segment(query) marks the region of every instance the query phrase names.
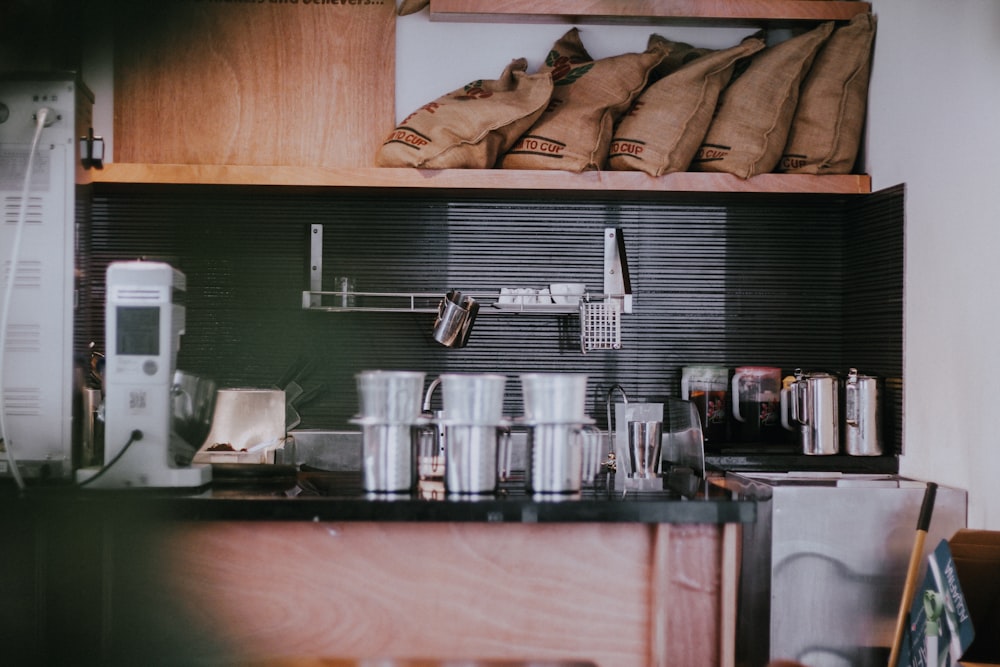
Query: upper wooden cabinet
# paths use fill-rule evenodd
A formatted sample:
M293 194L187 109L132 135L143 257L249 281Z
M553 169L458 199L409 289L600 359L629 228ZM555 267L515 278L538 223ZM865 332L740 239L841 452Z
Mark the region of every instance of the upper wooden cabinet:
M234 165L327 168L366 167L373 165L375 151L394 124L395 54L395 11L393 2L355 3L140 2L116 0L115 23L114 133L116 162L149 164Z
M384 136L395 124L395 3L241 2L146 3L112 0L116 5L114 104L115 162L92 174L95 183L121 183L307 186L359 189L430 189L448 191L499 190L549 192L769 192L860 194L871 192L868 175L821 176L766 174L745 181L729 174L675 173L655 179L639 172L593 172L581 174L551 171L378 169L372 166ZM431 0L431 19L438 20L682 23L775 23L845 20L870 9L870 3L827 0L605 0Z

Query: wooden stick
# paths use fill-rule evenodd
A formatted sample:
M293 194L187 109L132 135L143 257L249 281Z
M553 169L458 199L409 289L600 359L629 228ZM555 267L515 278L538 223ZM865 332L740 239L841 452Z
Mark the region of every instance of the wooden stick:
M898 661L909 609L912 603L917 583L917 577L922 559L923 550L933 508L937 487L936 483L928 483L919 516L915 541L911 553L908 567L891 650L888 667L896 667Z

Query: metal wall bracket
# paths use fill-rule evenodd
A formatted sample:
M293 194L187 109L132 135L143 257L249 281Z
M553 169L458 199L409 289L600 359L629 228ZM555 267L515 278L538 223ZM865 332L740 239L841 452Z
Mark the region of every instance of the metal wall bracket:
M632 314L632 292L623 232L620 228L604 228L604 281L603 292L607 295L622 295L622 299L609 299L608 307L616 309L620 312Z
M303 303L304 307L312 307L319 308L322 304L322 280L323 258L323 224L311 224L310 229L310 258L309 262L310 292L308 296L308 303Z

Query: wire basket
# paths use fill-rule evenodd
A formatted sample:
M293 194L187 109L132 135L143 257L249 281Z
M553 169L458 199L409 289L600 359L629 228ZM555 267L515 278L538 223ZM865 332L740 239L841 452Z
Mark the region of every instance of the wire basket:
M603 301L582 301L580 307L580 333L581 351L585 353L590 350L612 349L616 350L621 348L621 327L620 308L610 298Z

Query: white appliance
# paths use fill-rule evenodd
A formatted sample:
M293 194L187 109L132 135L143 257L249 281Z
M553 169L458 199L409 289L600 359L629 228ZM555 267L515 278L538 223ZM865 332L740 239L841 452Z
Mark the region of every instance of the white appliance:
M172 389L178 349L185 327L183 295L186 291L186 277L167 263L148 261L128 261L109 264L106 277L105 332L107 346L104 379L105 394L104 403L105 429L103 465L77 470L77 480L90 488L162 487L198 487L211 481L211 466L206 464L176 465L172 438Z
M813 472L755 473L727 473L727 485L757 502L757 521L743 526L737 657L740 664L763 665L772 660L792 660L809 667L884 667L887 661L927 483L894 475ZM925 545L925 555L967 523L967 495L964 490L938 486Z
M0 477L71 478L74 466L74 337L76 244L75 225L78 203L77 185L87 180L79 158L79 139L91 124L93 97L72 73L17 75L4 73L0 75L0 307L9 293L0 378L0 428L17 464L17 476L6 455L0 455ZM28 163L32 162L27 201L22 211L22 195ZM42 128L38 129L36 119L43 108L48 112ZM16 269L12 271L14 247L19 245ZM39 133L36 151L30 151L37 129ZM20 226L20 243L14 243Z

